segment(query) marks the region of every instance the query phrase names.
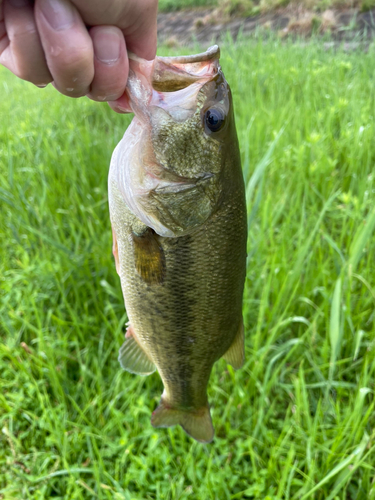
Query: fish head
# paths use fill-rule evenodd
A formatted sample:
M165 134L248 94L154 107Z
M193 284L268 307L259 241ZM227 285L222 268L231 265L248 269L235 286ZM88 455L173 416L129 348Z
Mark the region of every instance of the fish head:
M219 47L213 46L204 53L192 56L170 57L158 57L153 61L146 61L135 56L130 57L130 73L127 90L130 106L135 115L133 125L133 140L134 146L128 156L127 179L128 187L123 186L127 204L140 219L162 236L179 236L190 232L205 221L215 209L220 199L229 150L238 148L230 89L219 64Z
M182 177L193 178L199 176L219 173L222 166L222 158L221 151L225 142L230 142L233 130L233 116L231 92L219 64L219 49L216 45L200 55L165 58L157 57L150 66L135 59L130 62L134 69L129 79L128 93L131 106L137 118L143 123L145 130L144 146L150 159L154 155L154 166L158 172L161 166L167 173L174 173Z

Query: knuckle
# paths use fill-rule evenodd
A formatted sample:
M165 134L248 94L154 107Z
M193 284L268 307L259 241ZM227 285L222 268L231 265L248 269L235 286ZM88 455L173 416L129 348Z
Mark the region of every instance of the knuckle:
M89 51L85 48L76 48L72 49L68 48L64 49L56 45L51 45L50 50L50 55L56 60L56 64L65 69L75 70L89 65L90 55Z
M21 41L25 43L28 39L32 39L39 36L35 22L33 18L28 17L18 20L8 20L6 26L8 34L10 40L16 42Z
M35 85L40 86L44 86L51 82L52 81L51 77L47 73L43 75L44 74L36 74L34 68L26 67L22 68L18 68L17 75L15 76L17 76L23 80L33 83Z
M54 77L57 90L64 95L71 97L81 97L86 95L94 76L93 61L87 51L77 49L79 50L61 52L53 61L52 73Z
M37 31L35 25L30 23L22 26L16 31L12 34L11 39L12 41L16 42L21 41L23 42L25 38L28 39L32 37L38 36Z

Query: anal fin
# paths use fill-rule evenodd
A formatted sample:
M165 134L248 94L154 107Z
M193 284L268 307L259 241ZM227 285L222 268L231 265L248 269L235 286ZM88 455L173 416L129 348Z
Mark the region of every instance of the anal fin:
M119 355L118 360L122 368L128 372L140 375L148 375L152 373L156 370L155 364L150 359L146 353L137 341L135 337L134 332L131 326L129 326L125 338L125 340L119 351Z
M240 328L239 328L237 333L230 347L223 356L226 362L230 364L234 369L238 369L242 367L245 361L244 328L243 321L241 320Z

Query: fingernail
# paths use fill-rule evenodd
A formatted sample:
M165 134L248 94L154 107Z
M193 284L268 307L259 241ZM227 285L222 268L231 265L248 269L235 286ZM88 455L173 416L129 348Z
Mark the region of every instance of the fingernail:
M57 31L64 30L72 26L75 20L74 10L69 1L63 0L41 0L40 4L41 6L41 10L44 16L53 29Z
M121 47L121 34L117 30L113 30L110 28L106 29L101 29L96 35L93 40L94 48L94 52L97 59L103 63L108 65L112 65L117 62L120 57Z
M30 5L30 1L28 0L9 0L10 5L17 8L27 6L25 5Z

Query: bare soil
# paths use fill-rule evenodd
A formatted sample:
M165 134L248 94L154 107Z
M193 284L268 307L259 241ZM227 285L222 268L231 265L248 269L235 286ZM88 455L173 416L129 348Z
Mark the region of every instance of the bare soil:
M319 13L300 8L290 6L273 12L245 18L223 18L213 9L205 9L185 10L168 13L160 13L158 17L158 32L159 42L173 47L196 44L205 45L219 42L229 33L235 41L240 33L244 36L265 35L276 34L281 37L309 37L313 35L325 35L329 34L330 42L325 42L328 46L342 42L348 50L357 48L359 46L368 46L369 41L375 36L375 9L364 12L354 9L337 10L331 9Z

